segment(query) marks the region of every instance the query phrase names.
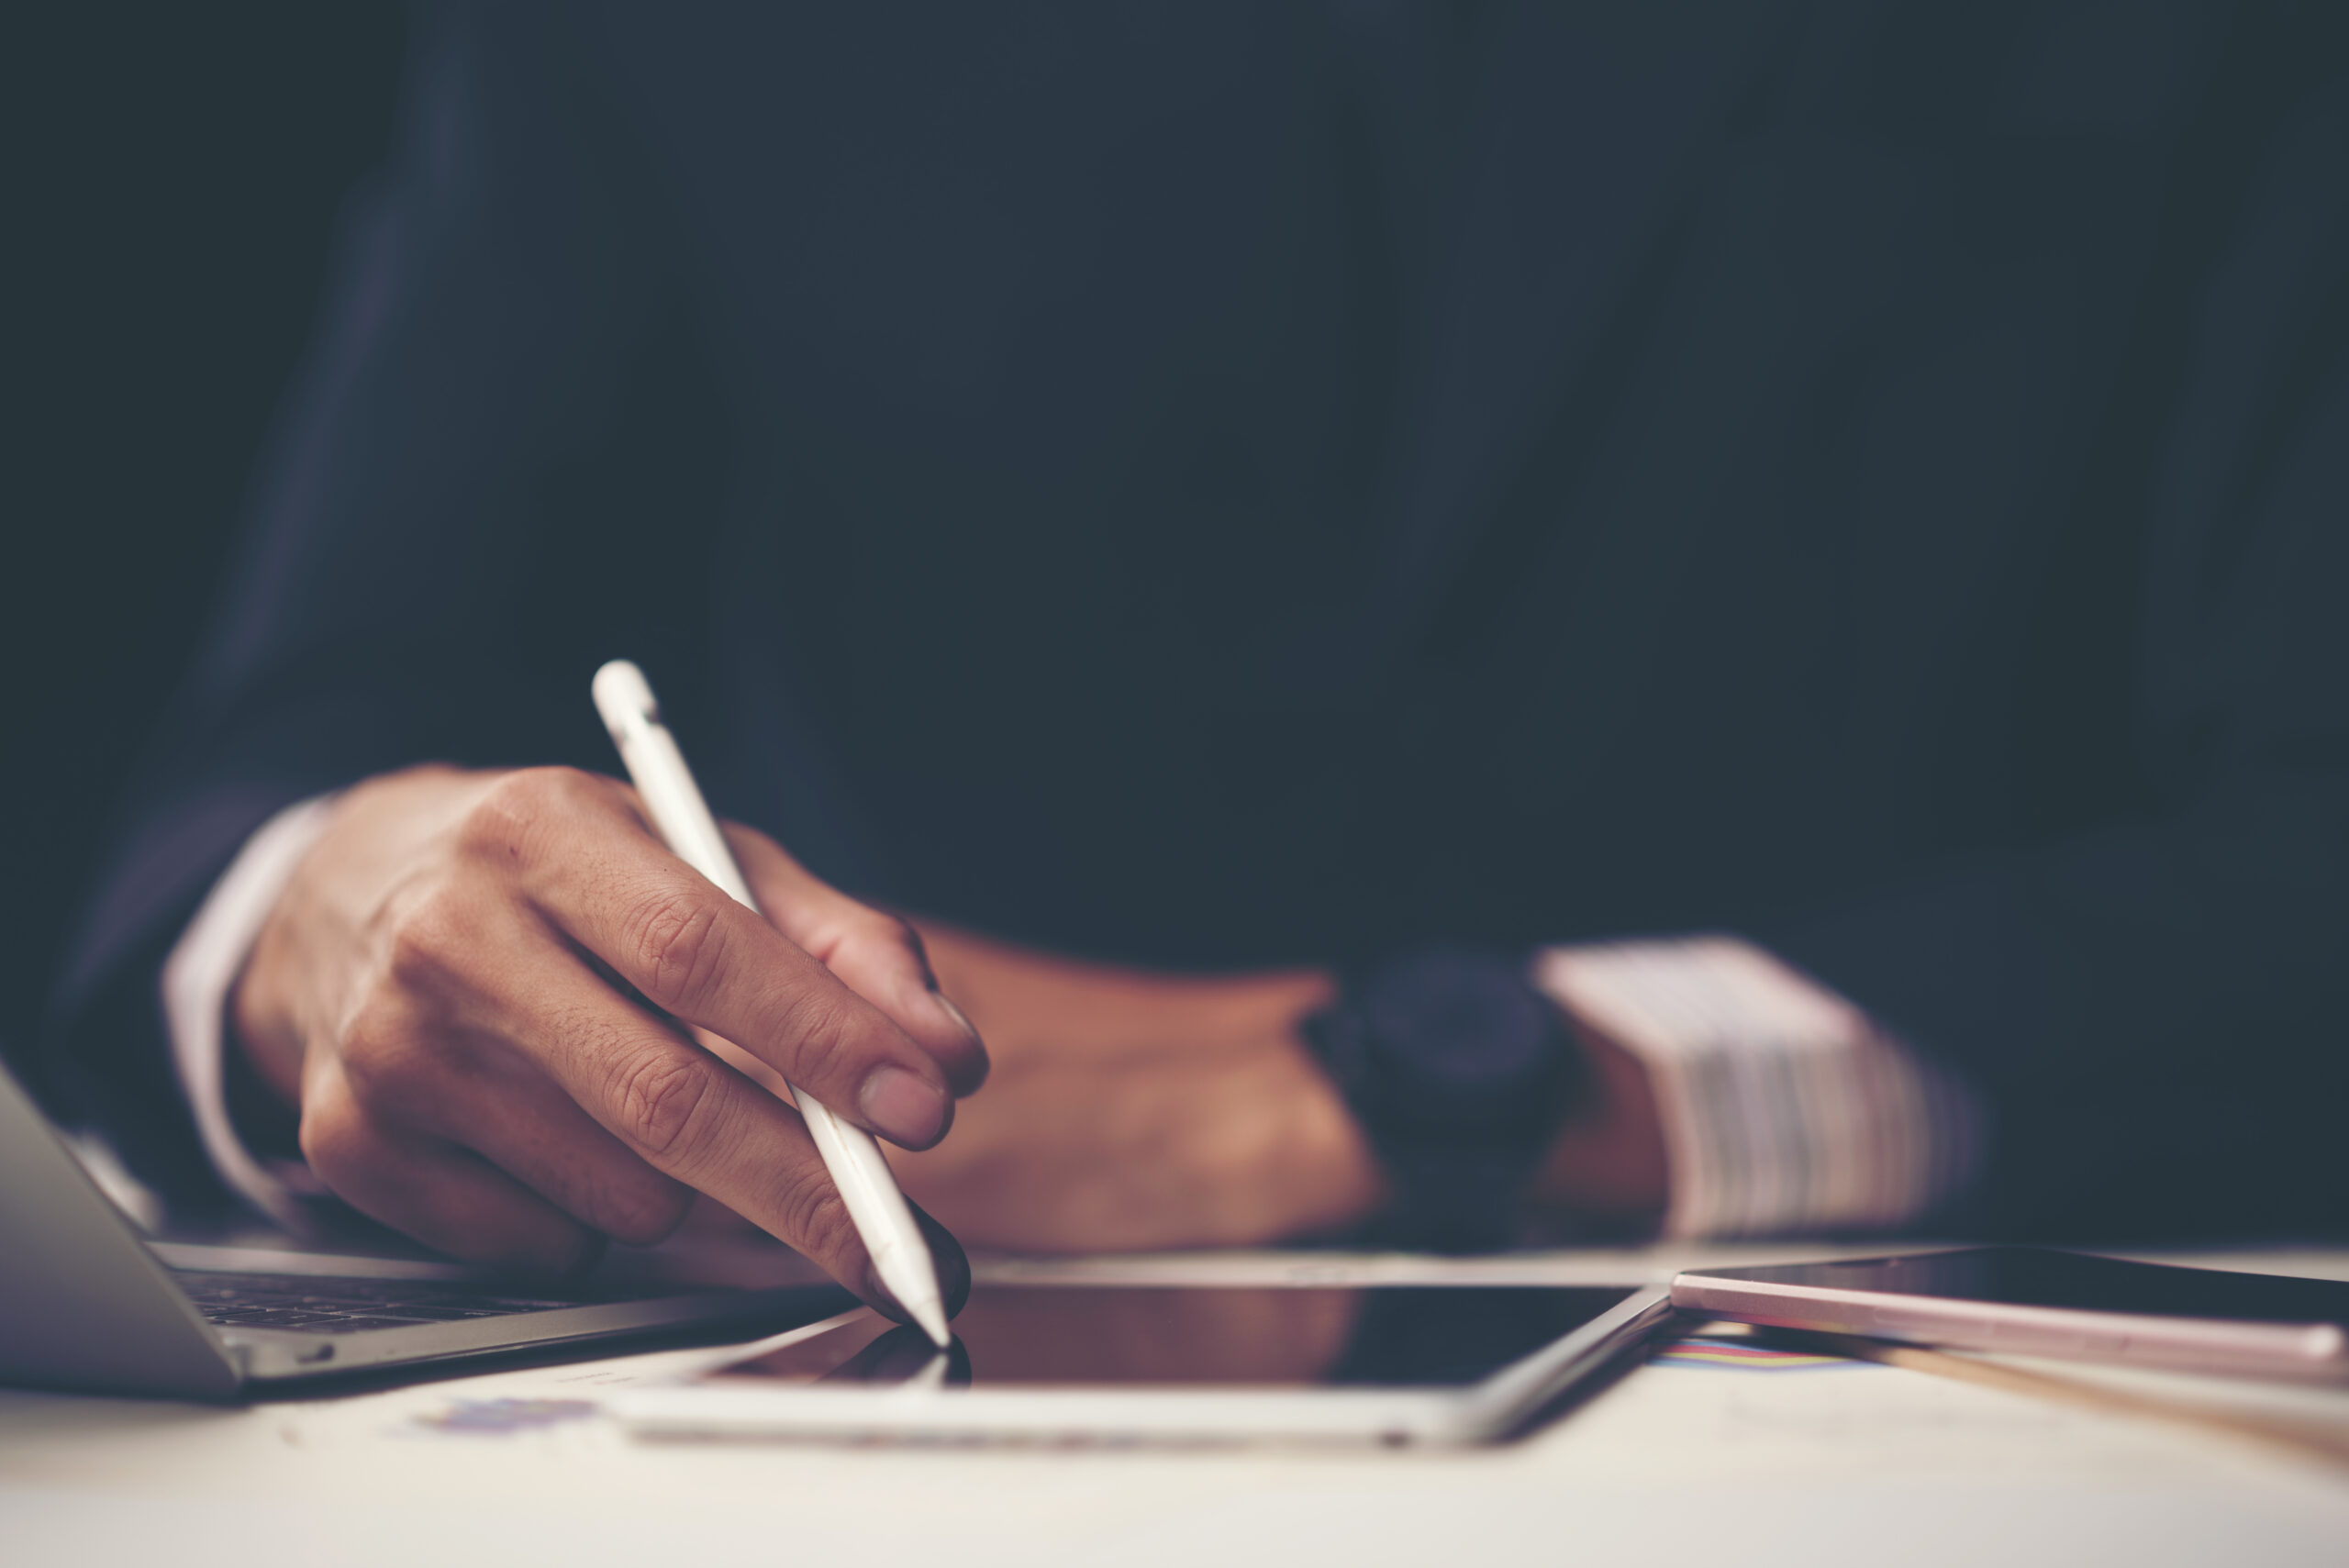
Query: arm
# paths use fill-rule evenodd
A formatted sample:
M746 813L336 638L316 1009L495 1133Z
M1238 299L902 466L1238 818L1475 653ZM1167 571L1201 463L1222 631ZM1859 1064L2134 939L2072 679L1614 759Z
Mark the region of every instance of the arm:
M85 1080L132 1085L155 1108L170 1096L148 967L254 827L291 801L336 789L260 920L198 927L165 986L193 1032L229 1026L218 1063L248 1062L295 1127L310 1172L353 1207L460 1256L556 1268L590 1257L604 1237L653 1240L703 1192L757 1221L878 1301L861 1245L795 1111L760 1085L784 1075L870 1130L915 1145L935 1140L985 1068L975 1037L934 991L911 933L812 879L768 840L741 831L734 846L769 896L767 925L665 851L624 787L575 768L403 766L423 757L501 764L603 753L576 642L642 629L580 605L594 590L566 562L616 559L557 483L617 426L637 352L661 330L662 269L644 250L589 68L557 17L463 7L441 13L418 56L399 167L354 221L333 308L270 468L218 621L81 948L60 1038ZM950 1298L960 1251L932 1234ZM629 573L624 597L658 601L657 585ZM152 1144L152 1124L129 1129L134 1153Z
M924 922L935 971L991 1043L991 1086L959 1116L955 1139L928 1152L895 1156L909 1190L963 1233L990 1245L1029 1251L1230 1246L1352 1233L1391 1198L1390 1182L1340 1091L1303 1043L1299 1025L1335 995L1332 977L1308 969L1247 975L1176 976L1058 958ZM1694 1237L1899 1229L1966 1176L1974 1127L1962 1096L1847 1004L1744 942L1704 939L1546 950L1530 973L1570 1022L1588 1068L1528 1195L1545 1229L1561 1223L1575 1235Z

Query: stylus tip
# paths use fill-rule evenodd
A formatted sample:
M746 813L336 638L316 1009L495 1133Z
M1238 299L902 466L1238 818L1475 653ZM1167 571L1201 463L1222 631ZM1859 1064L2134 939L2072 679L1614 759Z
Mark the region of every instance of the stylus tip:
M952 1343L952 1338L942 1304L934 1298L923 1302L907 1304L907 1311L941 1351L948 1349Z

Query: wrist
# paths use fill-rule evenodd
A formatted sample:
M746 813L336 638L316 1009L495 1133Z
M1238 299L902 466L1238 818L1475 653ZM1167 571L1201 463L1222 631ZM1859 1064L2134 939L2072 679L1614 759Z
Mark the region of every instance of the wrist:
M236 993L247 972L261 931L283 899L297 868L320 839L336 805L332 797L319 796L282 808L248 839L175 944L160 974L160 996L174 1068L206 1155L224 1184L255 1208L297 1229L301 1218L290 1205L285 1171L271 1169L267 1157L291 1150L289 1106L259 1080L235 1027Z
M1360 1129L1390 1193L1366 1232L1376 1242L1416 1250L1481 1252L1518 1245L1525 1236L1530 1190L1564 1119L1584 1093L1581 1055L1556 1006L1531 984L1522 953L1446 945L1408 950L1351 975L1335 1003L1304 1021L1303 1031L1317 1061Z
M299 1106L303 1047L290 980L298 971L298 956L290 951L288 906L299 902L295 885L289 885L281 895L230 987L224 1010L227 1038L222 1064L227 1082L240 1084L248 1106L272 1098L287 1106Z
M262 1084L287 1106L299 1106L306 1042L332 1030L347 1009L346 988L376 961L368 940L390 897L406 881L455 810L495 775L464 773L442 764L425 764L364 780L319 803L317 822L276 894L227 994L227 1055L242 1058Z
M245 1148L258 1155L299 1160L298 1101L259 1070L256 1053L245 1045L241 1030L231 1021L228 1047L222 1053L221 1080L223 1105L230 1129Z
M1287 1135L1274 1144L1263 1184L1267 1192L1285 1195L1287 1210L1272 1234L1277 1239L1339 1235L1355 1229L1392 1201L1391 1185L1364 1131L1335 1084L1314 1059L1303 1035L1304 1020L1330 1006L1338 990L1333 977L1317 974L1311 988L1293 995L1282 1021L1283 1062L1290 1081Z
M1249 1173L1245 1181L1218 1184L1241 1206L1214 1229L1240 1241L1254 1244L1345 1233L1379 1209L1387 1198L1387 1183L1369 1141L1338 1090L1313 1060L1300 1029L1304 1020L1329 1005L1337 993L1333 976L1307 971L1218 984L1177 1006L1191 1013L1185 1034L1212 1053L1211 1041L1269 1043L1226 1052L1226 1111L1199 1124L1199 1131L1215 1145L1199 1152L1198 1168Z
M1670 1195L1668 1160L1653 1084L1646 1066L1628 1051L1595 1031L1577 1026L1574 1030L1587 1063L1583 1095L1566 1118L1536 1174L1531 1196L1536 1207L1642 1234L1660 1229Z

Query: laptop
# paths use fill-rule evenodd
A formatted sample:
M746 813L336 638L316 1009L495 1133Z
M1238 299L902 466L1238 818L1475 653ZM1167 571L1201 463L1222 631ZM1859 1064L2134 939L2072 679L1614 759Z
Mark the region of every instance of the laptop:
M302 1382L529 1351L598 1350L616 1339L696 1328L739 1327L745 1339L816 1321L855 1305L849 1294L830 1283L796 1283L763 1288L696 1286L651 1278L562 1288L489 1276L451 1264L146 1242L95 1184L13 1076L0 1073L0 1383L59 1389L224 1400Z

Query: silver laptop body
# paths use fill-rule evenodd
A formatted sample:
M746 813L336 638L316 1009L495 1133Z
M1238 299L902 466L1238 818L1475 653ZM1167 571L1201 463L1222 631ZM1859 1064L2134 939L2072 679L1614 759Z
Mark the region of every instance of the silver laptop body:
M14 1077L0 1070L0 1383L63 1389L213 1399L232 1399L260 1385L735 1321L750 1335L815 1320L852 1304L836 1286L801 1283L772 1288L701 1288L648 1282L634 1286L552 1290L480 1278L450 1265L146 1243L90 1179Z

